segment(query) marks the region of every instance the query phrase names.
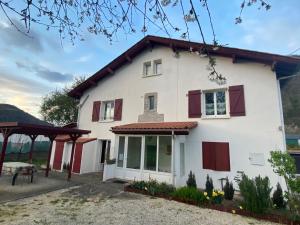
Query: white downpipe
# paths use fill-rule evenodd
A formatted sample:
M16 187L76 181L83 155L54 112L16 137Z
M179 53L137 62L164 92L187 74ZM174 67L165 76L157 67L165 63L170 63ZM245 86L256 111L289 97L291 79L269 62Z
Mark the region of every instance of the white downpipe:
M280 79L281 81L280 77L277 81L278 97L279 106L280 112L281 128L282 135L283 141L284 146L283 147L282 151L285 152L287 150L286 145L286 141L285 128L283 112L282 98L280 86Z
M175 165L175 140L174 129L172 132L172 157L171 161L172 175L172 183L174 187L176 185L175 180L176 176Z

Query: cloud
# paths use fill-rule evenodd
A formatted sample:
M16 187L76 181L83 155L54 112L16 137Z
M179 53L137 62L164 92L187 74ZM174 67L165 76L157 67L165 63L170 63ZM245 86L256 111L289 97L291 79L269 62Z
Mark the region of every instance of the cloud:
M10 45L10 46L29 50L34 52L37 53L43 52L43 46L41 40L41 38L39 34L33 30L30 30L30 33L26 35L26 29L22 23L15 19L12 19L12 21L15 25L20 31L19 31L11 24L9 24L3 21L0 21L0 31L1 41L3 41L6 45Z
M82 56L75 60L75 62L78 62L83 63L88 61L94 56L91 54L86 55Z
M60 83L61 82L67 82L72 80L74 76L68 73L63 73L51 70L43 66L39 65L29 62L23 62L17 61L16 64L18 68L26 70L26 71L35 73L35 75L41 78L50 82Z

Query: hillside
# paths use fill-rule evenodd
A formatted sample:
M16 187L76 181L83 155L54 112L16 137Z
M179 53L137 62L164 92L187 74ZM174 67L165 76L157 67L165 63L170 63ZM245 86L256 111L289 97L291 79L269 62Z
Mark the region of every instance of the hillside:
M284 115L286 129L286 133L293 134L300 134L300 73L299 76L289 79L281 81L282 98Z

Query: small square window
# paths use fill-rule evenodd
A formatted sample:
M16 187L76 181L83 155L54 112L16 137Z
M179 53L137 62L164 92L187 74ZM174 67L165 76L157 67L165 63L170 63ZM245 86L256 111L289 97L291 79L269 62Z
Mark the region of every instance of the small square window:
M144 65L144 71L143 71L145 76L147 76L151 75L151 62L145 62Z
M149 110L154 110L154 99L155 101L154 96L148 96L148 100Z
M160 60L155 60L154 63L154 74L159 75L157 74L162 74L162 61Z

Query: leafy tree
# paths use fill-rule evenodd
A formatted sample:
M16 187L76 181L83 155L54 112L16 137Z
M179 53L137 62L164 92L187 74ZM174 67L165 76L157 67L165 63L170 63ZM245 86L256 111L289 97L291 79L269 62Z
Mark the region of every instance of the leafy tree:
M41 106L40 112L43 117L44 120L55 125L61 126L72 122L76 122L77 120L78 109L77 108L78 102L79 104L78 100L68 96L68 92L76 86L83 82L85 79L84 77L75 78L75 79L73 83L70 87L66 87L60 90L56 90L50 93L43 98Z
M277 182L276 190L274 191L272 199L274 207L279 208L277 209L283 208L285 207L285 203L282 189L280 184L278 183Z

